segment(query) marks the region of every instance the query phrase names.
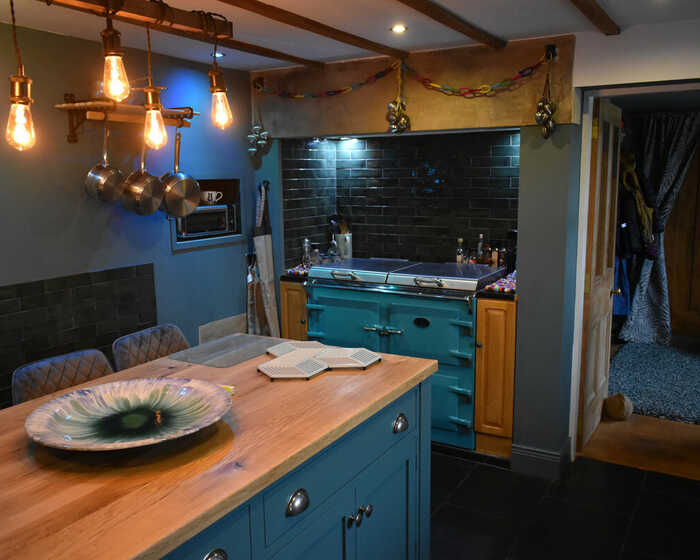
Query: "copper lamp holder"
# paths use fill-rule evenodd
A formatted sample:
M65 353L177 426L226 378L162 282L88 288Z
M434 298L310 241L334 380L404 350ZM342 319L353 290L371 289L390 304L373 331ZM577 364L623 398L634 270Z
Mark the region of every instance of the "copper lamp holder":
M145 101L144 106L146 110L162 110L161 95L161 90L166 88L159 86L147 86L143 88L145 97Z
M31 96L31 89L32 79L25 75L23 65L18 67L18 74L10 76L10 95L9 99L10 103L17 103L27 105L31 104L33 100Z
M222 92L226 92L227 90L224 78L223 73L215 62L208 74L210 81L210 93Z
M103 42L103 50L104 56L123 56L124 50L122 49L120 40L121 34L118 30L111 27L111 20L109 20L107 28L102 31L101 35Z

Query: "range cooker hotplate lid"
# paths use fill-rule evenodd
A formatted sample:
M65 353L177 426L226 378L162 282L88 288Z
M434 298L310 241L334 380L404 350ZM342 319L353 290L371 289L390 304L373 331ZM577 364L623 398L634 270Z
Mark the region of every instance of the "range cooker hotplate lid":
M387 275L391 272L403 269L412 264L410 261L402 259L360 258L352 258L336 262L312 266L309 271L309 278L328 279L347 281L377 283L386 283Z
M504 275L506 269L480 264L436 263L417 263L402 269L388 274L387 283L402 286L408 286L422 288L438 288L450 290L469 291L475 291Z

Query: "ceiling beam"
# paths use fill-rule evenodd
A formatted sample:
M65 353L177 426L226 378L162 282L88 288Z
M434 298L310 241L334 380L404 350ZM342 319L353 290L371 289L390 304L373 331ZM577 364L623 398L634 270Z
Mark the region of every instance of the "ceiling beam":
M154 24L166 22L168 26L181 31L194 32L209 32L221 38L233 36L232 23L221 19L209 18L205 22L199 13L161 5L159 3L146 0L113 0L112 5L120 7L114 13L123 21L146 24ZM51 0L50 4L75 9L105 17L107 0ZM48 3L44 0L38 0L44 3Z
M477 27L434 2L430 0L397 0L403 4L452 29L457 31L474 40L496 49L504 47L507 42Z
M220 46L243 52L278 60L283 60L297 64L311 67L320 68L324 66L322 62L305 59L264 47L239 41L231 38L232 23L218 19L216 39L211 32L202 31L200 15L169 7L165 17L159 7L156 16L150 10L152 5L158 7L156 3L131 0L126 0L121 9L111 19L142 27L149 27L153 30L210 44L216 43ZM100 17L105 17L104 1L98 0L52 0L51 4ZM149 11L145 13L130 11L136 8L138 4L148 4ZM196 20L189 18L182 18L178 12L183 12L190 16L195 16ZM173 17L177 18L177 23L171 23Z
M218 0L223 3L252 12L270 19L320 35L327 37L336 41L352 45L367 50L400 59L407 57L409 53L405 51L374 42L329 26L322 23L271 5L255 0Z
M570 0L587 18L592 23L603 33L607 35L616 35L620 34L620 28L597 2L596 0Z

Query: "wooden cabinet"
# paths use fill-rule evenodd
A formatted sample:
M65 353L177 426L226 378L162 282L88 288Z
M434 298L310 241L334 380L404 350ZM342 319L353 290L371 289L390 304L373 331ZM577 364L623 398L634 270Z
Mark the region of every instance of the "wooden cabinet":
M480 298L477 310L477 334L475 406L476 451L503 456L510 456L513 421L513 406L515 355L516 313L516 301Z
M281 281L280 286L281 322L281 334L282 338L301 340L307 340L307 296L305 288L301 282Z

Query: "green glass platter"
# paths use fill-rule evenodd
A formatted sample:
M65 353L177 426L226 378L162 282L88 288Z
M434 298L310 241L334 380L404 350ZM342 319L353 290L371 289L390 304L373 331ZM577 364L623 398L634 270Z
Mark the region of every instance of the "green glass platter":
M92 451L116 450L151 445L191 434L220 420L231 408L231 395L222 387L209 382L193 379L148 378L113 382L77 390L54 399L40 406L29 415L25 423L25 430L32 440L45 446L71 450Z

